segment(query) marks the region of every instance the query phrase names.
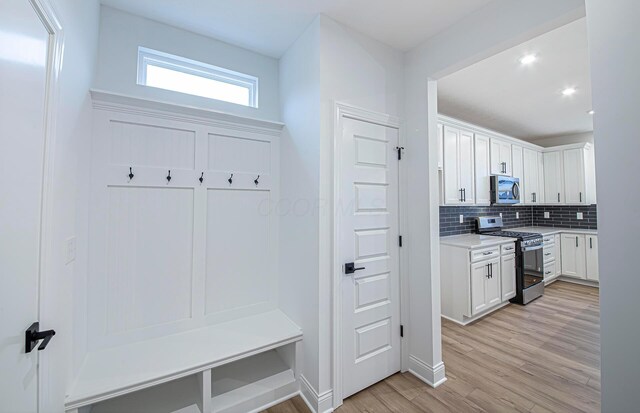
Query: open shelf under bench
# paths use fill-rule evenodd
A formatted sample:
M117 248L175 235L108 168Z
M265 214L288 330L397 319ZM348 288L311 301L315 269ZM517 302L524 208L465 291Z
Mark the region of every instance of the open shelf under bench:
M279 310L268 312L182 333L88 353L65 404L67 412L85 406L96 405L95 412L110 411L97 403L135 392L140 392L138 399L129 403L146 403L145 399L157 399L154 394L171 394L179 391L177 410L166 411L192 412L233 411L234 402L238 403L264 391L277 391L284 397L289 389L295 387L295 343L302 339L301 329ZM198 394L197 399L190 403L193 394ZM167 388L148 389L160 385ZM117 404L123 400L112 400Z

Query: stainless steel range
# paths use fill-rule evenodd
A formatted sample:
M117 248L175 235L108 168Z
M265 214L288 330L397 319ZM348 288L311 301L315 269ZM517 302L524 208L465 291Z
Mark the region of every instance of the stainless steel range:
M544 274L543 243L543 239L542 234L502 230L503 224L502 217L498 216L492 217L480 217L476 218L477 226L477 232L484 235L507 237L516 239L516 296L509 301L515 303L526 304L543 295L544 291L544 284L543 280Z

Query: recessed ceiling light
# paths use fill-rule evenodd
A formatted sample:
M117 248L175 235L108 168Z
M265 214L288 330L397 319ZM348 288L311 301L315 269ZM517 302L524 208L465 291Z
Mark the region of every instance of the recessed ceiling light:
M577 90L576 89L572 87L569 87L562 90L562 94L565 96L570 96L576 93Z
M524 65L528 65L536 61L537 60L537 56L534 54L527 54L520 58L520 63Z
M595 111L592 109L591 111L590 109L587 113L590 115L594 115Z

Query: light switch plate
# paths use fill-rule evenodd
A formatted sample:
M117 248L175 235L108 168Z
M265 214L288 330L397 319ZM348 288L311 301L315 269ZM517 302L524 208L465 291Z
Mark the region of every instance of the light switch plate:
M75 237L71 237L66 240L66 261L65 259L66 264L68 264L72 262L76 259L76 237L74 236Z
M464 215L460 215L459 218L459 223L464 223Z
M581 212L577 212L576 215L577 220L581 220L585 219L583 217L583 213Z
M545 219L549 219L550 217L550 213L548 212L544 212L544 217Z

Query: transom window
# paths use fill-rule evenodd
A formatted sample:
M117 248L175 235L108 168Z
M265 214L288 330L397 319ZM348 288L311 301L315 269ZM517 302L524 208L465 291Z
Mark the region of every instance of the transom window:
M142 47L138 48L138 76L137 83L140 85L158 88L232 103L257 108L258 106L258 78L253 76L237 72L197 61Z

